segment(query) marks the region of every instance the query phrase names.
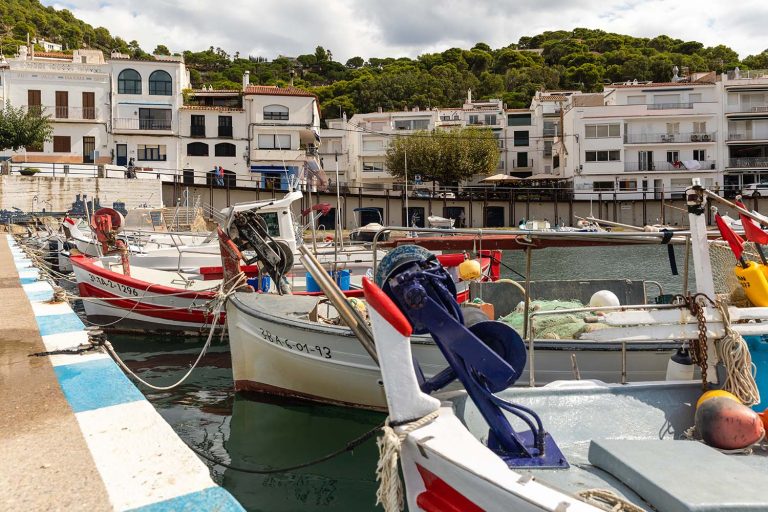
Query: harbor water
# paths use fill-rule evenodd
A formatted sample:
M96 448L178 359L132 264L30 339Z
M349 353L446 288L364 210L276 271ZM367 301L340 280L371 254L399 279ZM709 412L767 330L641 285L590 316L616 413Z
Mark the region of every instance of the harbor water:
M381 423L386 415L380 413L282 400L261 395L234 394L230 356L226 341L217 341L199 367L182 386L167 392L157 392L138 386L183 440L196 450L237 469L228 468L208 462L215 481L227 489L250 511L356 511L379 510L375 505L377 449L373 439L329 461L302 469L268 474L259 474L247 471L268 471L301 464L342 448L350 441ZM535 251L532 264L533 275L538 279L626 278L661 282L665 293L682 293L683 247L675 248L680 275L672 275L665 246L626 246L605 248L566 248ZM157 385L173 383L185 373L203 345L203 340L153 335L111 335L110 340L129 366L143 378ZM522 273L525 267L524 252L505 253L504 264ZM516 277L509 269L503 269L503 277ZM657 293L655 287L649 287L649 296Z

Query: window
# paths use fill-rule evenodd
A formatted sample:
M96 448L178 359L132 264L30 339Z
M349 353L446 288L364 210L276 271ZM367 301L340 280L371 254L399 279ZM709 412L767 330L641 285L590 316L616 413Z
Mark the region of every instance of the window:
M384 122L372 122L371 121L370 126L371 131L377 131L379 132L384 130Z
M552 148L553 142L551 141L544 141L544 145L543 156L548 157L548 156L552 156Z
M667 151L666 154L666 160L668 163L672 163L679 162L679 151Z
M291 145L291 136L288 134L259 134L258 139L258 145L259 149L290 149Z
M137 160L142 161L167 161L166 145L143 145L141 144L137 146Z
M653 100L654 104L658 105L661 104L675 104L680 103L680 94L659 94L658 95L654 95Z
M233 136L232 121L232 116L218 116L218 136L221 137L231 138Z
M516 167L521 168L527 168L530 166L528 158L528 153L526 152L518 152L517 154L517 158Z
M173 94L172 79L168 72L161 70L157 70L152 73L149 78L149 95L159 95L170 96Z
M543 136L548 137L553 137L557 134L557 130L558 126L556 122L552 121L544 121L543 128Z
M363 140L362 147L363 151L375 151L384 149L384 144L382 140Z
M219 143L215 145L215 156L220 157L236 157L236 148L235 144L229 143Z
M205 115L191 115L190 136L195 137L205 137Z
M631 96L627 96L627 104L630 105L640 105L645 104L646 100L646 96L644 95L635 95Z
M55 91L55 117L58 119L64 119L68 118L68 91Z
M71 152L71 140L70 136L53 136L53 152L62 153Z
M485 117L485 124L488 125L496 125L497 123L497 116L494 114L486 114Z
M593 184L593 191L614 191L614 181L594 181Z
M95 157L95 137L89 136L91 137L83 137L83 163L94 163Z
M620 123L614 123L610 124L585 125L585 138L599 138L620 137Z
M394 128L397 130L427 130L429 127L429 119L415 119L413 120L394 120Z
M514 146L529 146L529 131L514 131Z
M675 135L680 133L680 123L678 122L675 122L671 123L666 123L666 131L667 135Z
M600 151L585 151L585 162L597 162L620 161L621 159L620 154L621 154L620 150L604 150Z
M703 134L707 132L706 121L701 121L703 122L693 122L693 132L697 134Z
M208 144L200 142L196 142L187 144L187 156L209 156L209 149Z
M363 162L363 172L384 172L384 162Z
M504 138L501 137L502 133L500 132L496 132L495 131L494 136L496 138L498 147L501 149L505 148L504 147Z
M476 125L480 124L479 117L478 115L469 115L468 120L468 124L472 125Z
M618 183L620 192L621 191L636 191L637 189L637 180L620 180Z
M531 126L531 114L509 114L507 117L507 126Z
M141 75L136 71L132 69L124 69L118 76L118 94L142 94Z
M170 130L171 128L172 111L168 109L139 108L139 129L144 130Z
M92 120L96 118L95 113L95 92L82 92L82 118Z
M705 161L706 159L706 150L702 149L697 149L693 150L693 160L700 161Z
M41 90L28 90L28 110L30 114L37 115L42 115L41 98Z
M289 111L288 107L281 105L269 105L264 107L263 112L264 120L282 120L286 121L289 120Z

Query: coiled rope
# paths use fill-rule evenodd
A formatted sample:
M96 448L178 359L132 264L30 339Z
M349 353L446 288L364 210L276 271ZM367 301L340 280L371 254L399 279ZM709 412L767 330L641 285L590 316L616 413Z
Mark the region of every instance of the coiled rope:
M388 417L382 428L382 436L376 441L379 449L379 459L376 470L377 480L379 484L376 495L376 505L381 504L386 512L398 512L403 510L404 502L403 491L398 469L398 461L403 441L411 432L428 424L439 416L439 410L436 410L420 418L413 421L392 426ZM394 430L399 427L399 433Z
M717 306L722 316L723 325L725 330L725 336L716 343L718 351L718 357L722 361L726 371L726 376L723 385L723 389L733 394L745 405L749 406L760 403L760 394L755 381L756 366L752 361L748 345L740 333L736 332L732 327L728 306L722 301L718 301Z

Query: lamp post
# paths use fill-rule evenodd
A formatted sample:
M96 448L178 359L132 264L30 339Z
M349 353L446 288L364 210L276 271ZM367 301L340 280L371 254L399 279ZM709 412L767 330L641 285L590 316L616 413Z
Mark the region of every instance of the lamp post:
M404 163L405 181L404 185L405 199L405 208L406 226L408 226L410 222L408 203L408 191L407 187L408 183L407 164L407 149L404 149Z

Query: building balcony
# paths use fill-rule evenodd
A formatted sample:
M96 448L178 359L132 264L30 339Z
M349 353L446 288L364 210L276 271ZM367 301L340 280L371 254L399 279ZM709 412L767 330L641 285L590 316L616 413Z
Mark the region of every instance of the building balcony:
M150 119L128 118L113 118L113 129L120 131L172 131L172 125L171 120Z
M690 132L688 133L678 133L672 134L662 133L636 134L630 133L624 135L624 144L645 144L668 143L685 143L716 142L716 132L703 133L697 132Z
M530 159L524 162L514 161L512 162L512 166L513 170L529 170L533 168L534 166L534 159Z
M759 130L751 130L747 131L741 130L729 131L728 136L727 142L757 141L768 140L768 130L763 129Z
M764 156L762 157L750 157L730 158L728 161L728 168L768 168L768 156Z
M693 109L694 104L690 102L684 102L680 103L669 103L647 104L647 110L661 110L684 109Z
M93 107L52 106L39 106L31 105L27 107L28 112L35 112L45 116L46 115L50 116L52 121L61 122L71 121L72 122L95 121L100 121L100 109Z
M689 163L696 162L696 165L690 165L690 169L681 161L675 163L664 161L642 162L624 162L624 172L680 172L704 170L714 170L716 166L715 160L695 161L685 161Z
M734 105L726 107L726 114L741 113L760 113L768 115L768 105L764 104L760 105L752 105L749 104L745 105Z
M204 138L206 135L205 125L201 126L190 126L190 137Z
M251 152L251 160L256 161L289 161L293 162L306 160L306 151L302 149L253 149Z

